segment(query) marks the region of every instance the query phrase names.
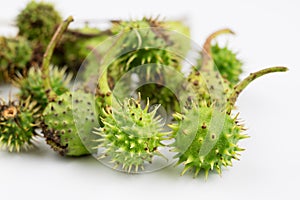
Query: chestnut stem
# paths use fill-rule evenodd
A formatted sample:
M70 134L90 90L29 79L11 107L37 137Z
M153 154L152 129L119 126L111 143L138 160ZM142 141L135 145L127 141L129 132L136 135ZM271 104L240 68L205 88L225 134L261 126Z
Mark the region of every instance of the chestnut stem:
M126 36L125 32L123 32L121 33L113 39L112 43L108 49L103 57L104 58L100 66L100 76L98 82L98 94L103 97L103 100L107 106L111 106L112 98L112 94L111 90L109 86L108 80L107 73L108 68L111 61L116 59L116 56L118 56L117 52L120 50L122 43L122 38L123 40Z
M44 88L47 92L47 96L49 100L49 101L53 101L56 97L56 95L54 91L52 90L50 76L50 67L49 69L51 59L55 48L60 39L62 38L63 34L67 29L69 25L73 20L73 17L71 16L70 15L67 19L60 24L56 31L47 47L46 51L43 56L42 69L41 67L42 72L43 84Z
M267 68L256 72L255 73L251 73L248 77L243 80L234 87L234 91L232 93L229 98L229 104L227 109L227 113L230 114L239 95L251 82L260 77L267 74L275 72L285 72L289 69L288 68L280 66L276 66L276 67Z
M225 28L227 29L221 29L217 31L214 32L208 36L203 46L202 53L202 60L203 60L201 68L203 69L208 68L210 69L207 70L212 70L209 68L210 64L209 66L210 61L212 61L211 48L211 44L212 40L216 38L218 36L224 34L234 34L234 33L231 29Z

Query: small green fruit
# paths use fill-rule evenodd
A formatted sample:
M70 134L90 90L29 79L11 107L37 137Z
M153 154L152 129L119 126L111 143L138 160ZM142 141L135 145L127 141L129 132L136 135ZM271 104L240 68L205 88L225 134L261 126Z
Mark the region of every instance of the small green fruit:
M172 92L166 88L166 77L171 76L165 68L169 67L181 74L181 62L183 54L179 55L176 54L176 50L180 51L175 45L179 45L173 36L171 32L166 29L167 25L162 21L155 19L151 19L143 18L142 20L130 21L123 21L115 25L112 29L112 33L119 33L118 37L122 38L120 49L116 55L118 55L108 68L108 75L113 81L115 83L125 74L129 72L132 73L137 74L139 80L137 84L141 86L136 91L142 93L145 101L148 96L151 100L151 104L160 104L170 112L178 109L178 103ZM133 84L129 82L128 85Z
M176 141L173 145L176 151L179 152L174 158L179 158L177 165L183 163L185 167L181 174L183 175L189 169L193 170L195 178L202 169L205 173L206 178L210 170L216 170L220 175L222 166L232 166L232 159L238 159L239 154L238 152L243 150L236 144L242 139L247 138L247 135L242 134L243 126L239 124L236 118L232 118L224 112L225 118L223 128L219 135L211 131L215 130L213 126L219 126L212 123L212 115L218 112L212 107L201 107L199 108L194 108L183 115L179 114L175 115L175 119L179 121L179 123L172 126ZM194 120L199 114L197 132L195 133L190 133L188 125L191 125L196 122ZM209 146L209 143L215 144L214 145L207 155L199 155L200 150L206 146ZM183 119L185 125L181 126ZM191 137L193 137L191 143ZM188 149L184 148L188 146Z
M44 88L43 84L43 80L42 73L40 69L32 68L30 68L27 77L23 77L19 72L18 75L13 82L15 86L19 88L20 90L18 94L18 96L22 99L26 99L30 96L33 101L36 101L41 108L41 113L44 110L48 103L47 92ZM68 84L72 77L71 76L66 74L66 68L62 69L59 69L53 66L50 70L50 79L51 87L52 87L55 94L60 95L68 91Z
M241 133L244 129L237 120L237 114L234 118L231 113L238 96L247 86L250 83L257 78L266 74L276 72L284 72L288 69L284 67L274 67L272 68L267 68L251 74L246 78L234 87L227 99L226 105L222 106L216 106L216 102L212 102L208 106L203 100L198 108L193 104L185 113L179 114L174 114L174 118L179 122L176 124L171 124L170 126L173 130L175 141L172 146L175 147L173 151L177 152L176 158L179 158L178 164L184 164L183 174L190 169L194 172L195 178L202 169L205 173L205 176L208 176L209 171L216 170L220 175L222 166L231 166L231 159L238 159L238 152L244 150L237 145L240 140L249 137Z
M120 52L115 55L119 55L109 68L110 73L116 82L124 73L125 73L134 68L142 65L151 64L156 64L156 67L149 67L149 69L143 71L142 77L144 80L148 80L152 77L156 77L157 80L163 78L163 65L172 66L180 71L180 65L178 63L177 58L172 55L168 50L172 44L166 32L166 31L158 20L143 18L142 20L130 21L124 21L117 24L112 29L112 33L121 34L118 36L122 38L122 48L120 48ZM139 75L139 71L137 68L137 72Z
M40 66L42 62L43 55L50 40L56 29L62 20L60 15L55 9L52 3L30 1L22 11L18 15L16 21L17 26L19 30L18 35L23 37L27 39L27 40L31 42L31 46L33 50L33 55L31 59L31 64L34 66Z
M139 169L143 169L146 162L151 163L154 156L162 156L158 149L165 146L161 141L166 140L167 133L162 131L162 125L159 118L155 116L157 108L150 112L149 109L149 101L143 109L140 103L140 99L137 100L133 99L126 99L124 102L114 108L113 109L112 113L107 113L101 120L104 126L96 129L95 134L101 137L95 141L99 144L95 148L105 148L104 153L98 158L101 159L107 157L111 158L111 162L115 164L115 168L121 166L123 170L130 172L134 169L136 173Z
M26 150L34 145L34 139L39 135L34 131L40 124L36 121L39 117L38 111L40 107L36 107L36 102L32 102L29 97L27 100L18 102L16 101L10 101L7 103L3 100L0 101L0 110L1 114L0 119L0 146L1 146L7 149L11 152L15 151L18 152L22 150L22 149Z
M93 103L93 99L91 94L87 94L81 91L77 91L73 93L67 92L57 97L56 101L49 103L44 111L43 116L43 132L47 142L53 149L59 153L64 156L81 156L90 154L89 150L84 145L91 141L93 138L92 130L98 123L96 114L94 114Z
M0 82L3 81L7 82L11 80L11 77L15 76L17 73L26 74L27 68L29 64L30 66L30 61L33 53L31 47L29 43L26 39L21 37L11 38L0 37Z
M52 36L56 28L62 20L60 14L57 12L52 4L43 2L30 1L26 6L19 14L17 17L17 25L19 29L19 35L23 36L29 40L34 42L39 43L44 47L49 43Z

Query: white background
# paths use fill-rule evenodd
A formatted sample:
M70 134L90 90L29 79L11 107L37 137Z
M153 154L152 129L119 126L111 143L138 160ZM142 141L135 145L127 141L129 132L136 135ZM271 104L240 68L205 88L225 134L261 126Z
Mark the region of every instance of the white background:
M289 66L289 73L269 75L258 80L250 86L241 95L237 104L240 111L240 117L244 119L251 138L241 143L242 147L246 148L241 157L241 161L235 162L233 167L224 171L221 178L216 174L211 175L206 182L202 178L194 179L188 175L179 177L179 169L171 167L155 173L140 175L129 175L116 172L100 164L93 157L79 158L62 158L44 145L36 152L17 154L12 154L5 152L0 152L0 199L82 199L149 199L153 200L165 198L176 199L281 199L300 199L299 191L300 187L300 152L299 148L300 134L299 127L300 81L300 22L299 1L264 1L254 0L246 2L240 1L190 1L186 0L172 1L153 0L145 1L138 0L134 1L127 0L123 1L110 0L104 1L87 0L81 1L67 1L55 0L57 7L65 17L71 14L77 19L136 18L144 15L151 16L161 15L169 18L184 18L192 28L192 39L200 44L208 34L217 29L227 27L232 28L238 35L225 38L230 41L230 46L239 51L239 56L245 61L243 77L250 72L275 65ZM25 5L27 1L21 0L15 0L5 1L1 0L0 15L0 34L12 35L17 31L13 28L5 25L14 23L14 18Z

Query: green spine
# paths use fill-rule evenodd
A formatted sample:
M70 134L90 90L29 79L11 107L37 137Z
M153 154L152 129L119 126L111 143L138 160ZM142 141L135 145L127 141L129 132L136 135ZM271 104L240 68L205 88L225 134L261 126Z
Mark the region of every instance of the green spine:
M140 99L137 100L133 99L125 99L119 106L113 107L112 113L108 113L102 119L104 126L96 129L95 134L97 134L99 138L95 140L98 144L95 148L105 148L104 154L99 157L99 160L108 156L115 165L115 169L121 166L123 170L131 173L134 169L136 173L139 169L143 169L146 162L151 163L154 156L163 156L159 151L159 147L164 147L163 140L166 140L167 133L162 131L162 126L159 118L156 117L156 109L150 112L149 111L149 102L143 109L140 103Z

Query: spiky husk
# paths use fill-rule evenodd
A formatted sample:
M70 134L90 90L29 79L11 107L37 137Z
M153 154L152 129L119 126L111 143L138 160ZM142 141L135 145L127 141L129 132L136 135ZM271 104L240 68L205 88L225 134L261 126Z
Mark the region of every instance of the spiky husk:
M237 53L234 52L226 46L222 47L221 48L217 42L216 44L212 45L211 48L211 55L215 65L224 79L226 79L230 84L228 85L232 87L240 81L239 77L242 72L242 61L237 58ZM200 67L202 64L200 59L199 64Z
M17 25L19 29L19 35L26 37L28 40L40 43L45 47L49 42L56 28L62 20L61 16L54 8L53 4L42 2L30 1L22 11L21 11L17 17Z
M11 77L15 76L17 72L18 73L26 74L26 71L31 59L33 53L31 47L29 43L26 39L21 37L11 38L0 37L0 82L2 81L6 82L11 80Z
M173 43L170 39L166 31L158 20L143 18L142 20L130 21L123 21L115 25L112 29L112 33L120 33L124 32L125 36L122 41L122 48L120 48L120 52L115 55L119 55L109 68L110 74L114 80L118 80L123 74L134 68L142 65L151 64L155 64L155 67L149 67L149 70L144 70L141 78L148 80L152 77L155 77L159 80L163 78L163 65L172 66L180 71L181 66L178 63L178 58L171 54L168 50ZM139 73L138 69L137 71L138 75Z
M146 83L146 85L139 88L137 92L141 92L145 101L147 97L151 97L151 103L158 104L160 103L168 108L170 112L176 108L177 103L173 93L171 91L164 89L158 85L165 85L167 73L164 66L170 67L179 72L181 71L181 67L180 62L182 58L174 53L175 49L176 41L173 41L167 30L166 30L164 22L155 19L151 19L143 18L145 19L134 21L128 21L122 22L116 25L112 29L114 33L125 33L125 36L122 42L122 46L121 51L116 55L120 55L108 68L109 72L108 75L113 82L117 82L122 75L133 69L133 72L137 74L141 83ZM159 84L153 84L149 88L149 82L155 83ZM167 105L173 105L171 106L165 106Z
M166 140L167 133L162 131L162 125L159 118L155 116L156 114L156 109L150 112L149 109L149 101L143 109L140 103L140 99L137 100L133 99L127 99L117 107L113 109L112 113L107 113L102 119L104 126L96 129L95 134L101 137L95 141L99 144L95 148L103 148L105 149L102 155L100 155L99 159L107 157L111 158L111 162L115 164L115 168L122 167L122 169L128 172L137 171L144 168L145 163L147 162L151 163L154 156L163 156L159 151L159 147L164 147L163 140Z
M186 171L190 170L194 172L194 177L198 176L200 171L204 171L207 178L209 172L214 170L221 174L222 170L222 167L232 166L232 159L238 159L239 154L238 152L243 150L237 144L240 140L248 137L241 132L245 129L237 120L237 115L235 118L224 113L224 123L219 135L213 132L214 130L214 126L220 126L217 124L211 124L212 116L216 114L217 110L212 107L203 106L199 108L193 108L183 115L179 114L173 115L178 122L178 123L170 126L173 130L175 141L172 145L175 148L172 150L179 153L174 157L179 159L178 160L177 164L184 164L184 169L181 174L183 175ZM208 152L208 154L203 156L199 154L202 147L206 148L210 146L211 143L213 147ZM195 125L195 118L198 118L198 124L196 124L196 133L191 132L191 127ZM218 114L222 116L222 112Z
M40 66L43 58L43 55L49 42L50 42L51 38L62 19L59 13L55 9L52 3L30 1L22 11L18 15L16 20L17 26L19 30L18 35L25 37L27 40L31 41L31 45L33 50L33 56L31 60L31 64L35 66Z
M22 150L26 150L34 146L34 140L38 135L35 130L39 124L37 120L39 117L38 111L39 107L36 106L36 102L32 102L29 97L27 100L19 102L15 101L10 101L7 103L3 100L0 101L0 110L1 114L0 119L0 148L1 146L11 152L18 152Z
M41 113L44 110L48 103L47 92L44 88L43 83L43 79L41 70L36 68L30 68L30 69L26 78L22 74L18 73L17 76L13 82L15 86L19 88L20 90L18 94L18 96L22 99L26 99L30 96L33 101L36 101L41 108ZM58 69L57 67L51 67L50 76L51 87L52 87L54 92L58 95L60 95L68 91L68 84L72 77L71 75L66 74L66 68L62 69Z
M48 104L43 114L43 132L47 142L53 149L59 153L64 156L81 156L90 154L89 150L84 145L91 141L93 138L92 130L95 125L95 123L98 124L96 116L93 109L93 99L91 94L87 94L81 91L77 91L74 93L67 92L62 95L57 97L56 101Z

